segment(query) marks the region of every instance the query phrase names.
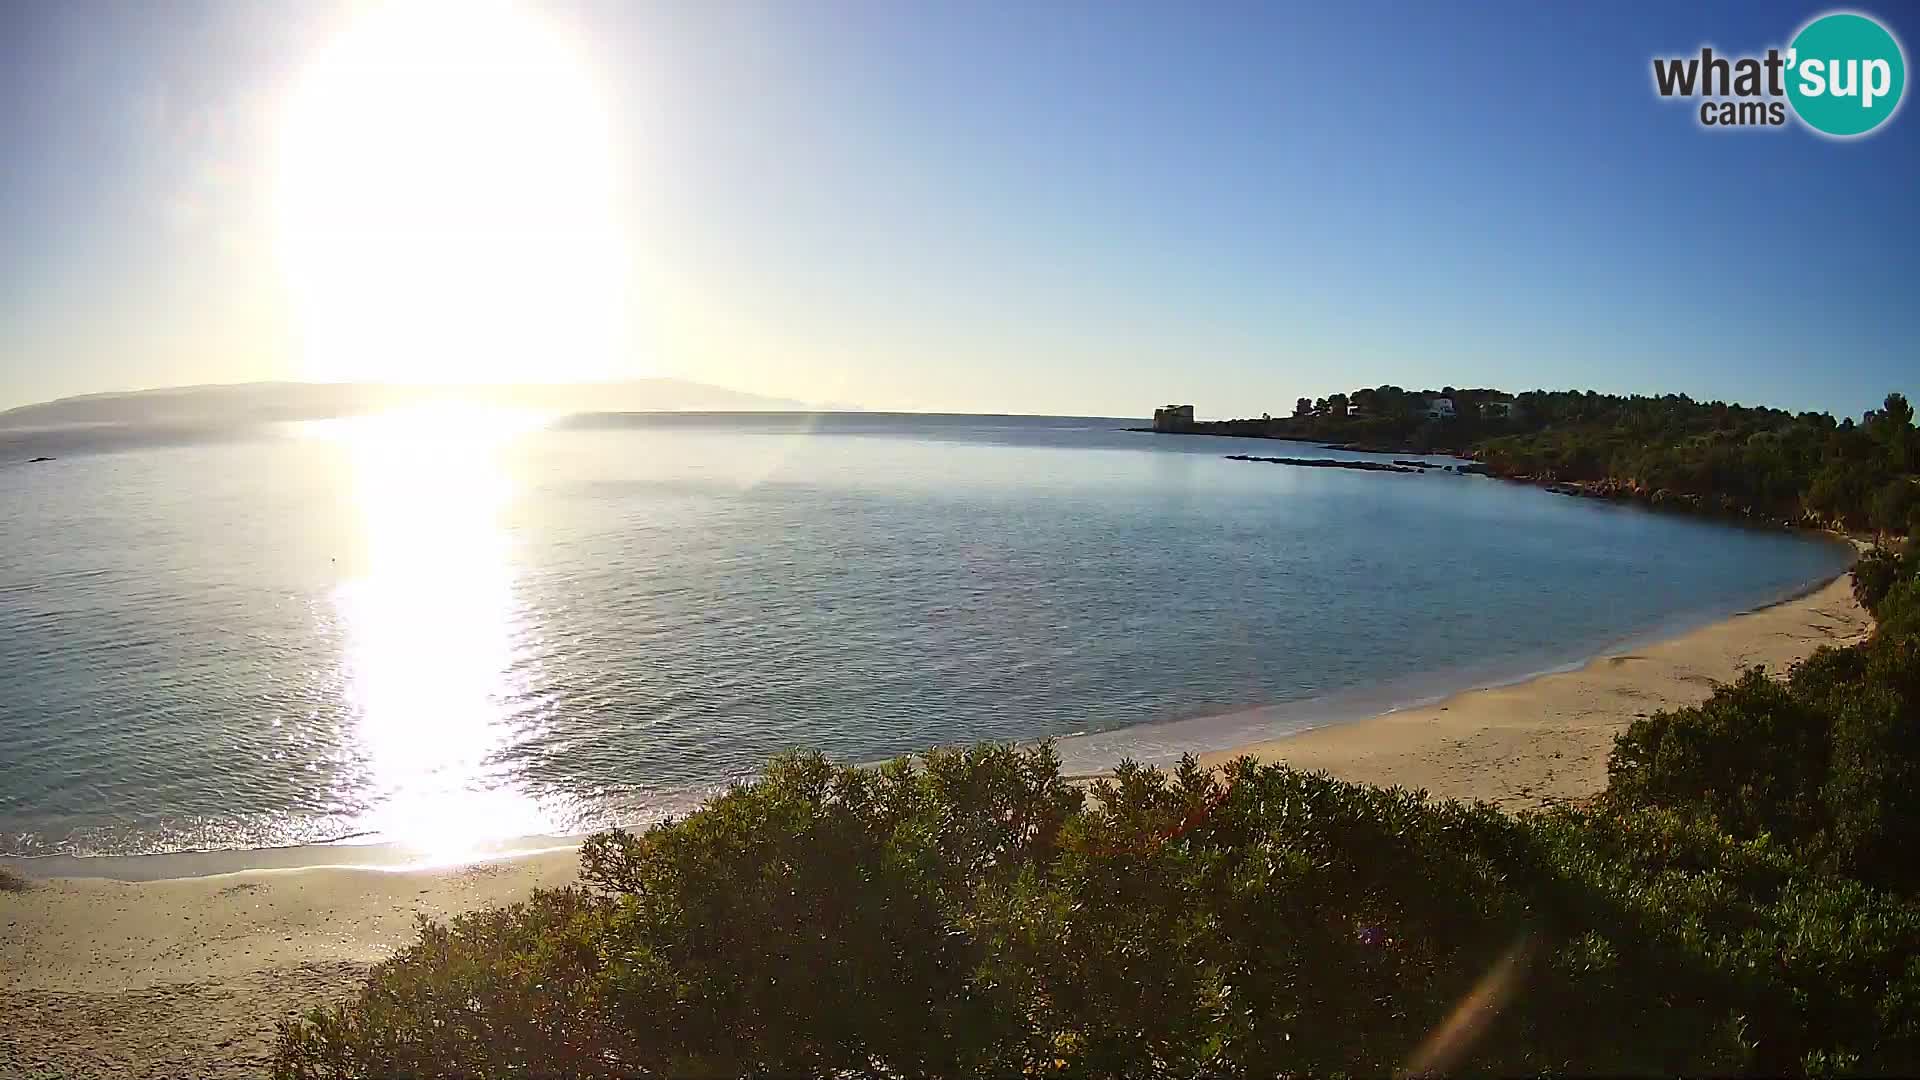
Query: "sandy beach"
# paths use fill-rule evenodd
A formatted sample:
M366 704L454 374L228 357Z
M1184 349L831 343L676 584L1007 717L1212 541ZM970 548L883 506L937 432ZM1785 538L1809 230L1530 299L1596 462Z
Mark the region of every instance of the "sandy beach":
M413 939L415 919L516 900L537 886L564 884L575 876L574 852L562 850L459 867L405 870L322 867L263 870L137 882L84 878L43 880L24 893L0 893L0 1001L0 1077L106 1076L164 1077L258 1075L271 1049L274 1020L345 993L366 967ZM1425 789L1438 797L1485 800L1512 810L1586 797L1605 786L1605 760L1614 735L1640 715L1705 699L1713 685L1756 663L1778 673L1819 646L1857 641L1871 628L1844 575L1803 596L1628 653L1601 657L1581 668L1204 757L1212 765L1242 753L1360 781Z
M7 1003L0 1021L0 1077L113 1076L176 1077L261 1075L272 1047L274 1020L345 994L368 966L413 940L417 916L443 917L476 907L518 901L536 887L568 883L575 877L576 853L569 849L457 867L401 871L334 867L264 870L140 882L85 878L43 880L25 893L0 893L0 999Z
M1823 645L1845 645L1861 640L1871 629L1871 618L1852 596L1850 578L1844 574L1806 594L1628 652L1598 657L1578 670L1549 674L1507 686L1467 691L1430 704L1201 756L1202 764L1217 765L1243 754L1308 770L1323 770L1348 780L1425 790L1439 798L1486 801L1511 811L1589 797L1606 786L1606 760L1615 736L1640 716L1705 700L1714 686L1757 664L1779 674Z

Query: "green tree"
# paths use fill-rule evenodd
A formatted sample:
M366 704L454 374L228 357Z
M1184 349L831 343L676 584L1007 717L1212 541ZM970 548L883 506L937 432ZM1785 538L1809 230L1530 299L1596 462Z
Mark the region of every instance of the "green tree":
M1914 450L1914 410L1903 394L1894 391L1885 397L1882 410L1874 414L1870 429L1876 439L1885 448L1889 466L1894 472L1904 473L1915 469Z
M1904 476L1889 479L1873 497L1871 508L1871 520L1874 527L1886 532L1899 533L1908 529L1914 513L1920 509L1920 490L1913 479Z

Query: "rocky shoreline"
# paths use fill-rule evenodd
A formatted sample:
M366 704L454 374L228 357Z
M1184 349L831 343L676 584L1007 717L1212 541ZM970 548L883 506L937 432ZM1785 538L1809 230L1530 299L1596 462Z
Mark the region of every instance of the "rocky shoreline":
M1567 496L1639 503L1649 508L1737 519L1757 524L1776 525L1787 528L1808 528L1826 531L1843 531L1838 524L1809 516L1803 520L1796 520L1743 503L1728 495L1710 496L1661 488L1650 488L1635 481L1614 479L1565 481L1522 474L1507 476L1488 472L1502 479L1541 486L1550 493Z
M1241 454L1225 455L1228 460L1257 461L1306 467L1332 467L1374 472L1420 473L1434 471L1482 476L1541 487L1552 494L1634 503L1653 509L1715 517L1771 527L1802 528L1828 532L1845 531L1840 524L1810 514L1798 519L1742 502L1728 495L1708 495L1649 487L1636 481L1611 478L1595 480L1564 480L1550 474L1505 473L1478 459L1478 452L1437 450L1432 453L1467 458L1468 464L1449 466L1396 457L1391 464L1308 458L1268 457ZM1300 437L1198 429L1184 433L1243 438L1263 438L1279 441L1311 442L1325 449L1385 455L1418 453L1411 449L1348 443L1333 443ZM1155 433L1152 428L1134 428L1126 430Z
M1391 463L1318 458L1268 457L1241 454L1225 455L1225 460L1273 463L1299 467L1342 468L1360 471L1414 474L1424 474L1430 471L1469 475L1490 475L1486 467L1478 463L1444 464L1415 460L1396 459Z

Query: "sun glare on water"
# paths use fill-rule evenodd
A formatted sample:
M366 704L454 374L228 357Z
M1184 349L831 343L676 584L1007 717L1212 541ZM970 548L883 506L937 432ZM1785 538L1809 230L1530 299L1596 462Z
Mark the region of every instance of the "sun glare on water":
M455 860L484 844L554 829L510 772L511 749L538 730L539 714L527 691L523 652L528 626L516 598L511 541L501 519L512 499L512 480L499 458L510 441L539 423L535 415L446 404L306 425L305 434L338 444L346 457L358 521L359 548L331 600L343 638L344 691L353 721L352 753L361 764L342 799L365 806L364 827L432 862Z
M557 28L533 12L496 0L461 3L403 0L367 9L315 55L292 89L281 125L277 214L280 254L300 334L304 376L315 380L480 383L577 381L610 377L623 355L624 271L610 118L588 63Z

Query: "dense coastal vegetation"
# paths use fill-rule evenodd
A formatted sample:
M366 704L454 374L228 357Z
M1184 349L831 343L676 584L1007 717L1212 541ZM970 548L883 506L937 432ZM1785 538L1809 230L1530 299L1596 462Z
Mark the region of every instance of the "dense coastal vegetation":
M1088 790L1065 782L1052 750L985 746L858 770L795 754L678 822L591 838L581 853L582 885L537 893L525 904L422 926L422 941L376 968L357 997L282 1028L276 1071L281 1078L508 1075L1252 1075L1386 1072L1876 1074L1920 1072L1920 803L1920 555L1883 549L1861 561L1853 585L1879 622L1867 643L1822 649L1783 678L1754 670L1701 704L1639 719L1616 741L1606 791L1587 804L1516 816L1242 760L1213 776L1187 762L1171 776L1130 765Z
M1511 395L1494 389L1446 389L1416 393L1386 385L1317 400L1299 399L1293 415L1196 424L1201 433L1309 440L1391 452L1450 452L1478 460L1502 477L1579 485L1590 494L1820 526L1906 534L1920 524L1920 437L1908 399L1895 392L1857 421L1816 413L1695 401L1684 395L1650 397L1540 391ZM1445 397L1452 415L1433 415L1427 403Z

